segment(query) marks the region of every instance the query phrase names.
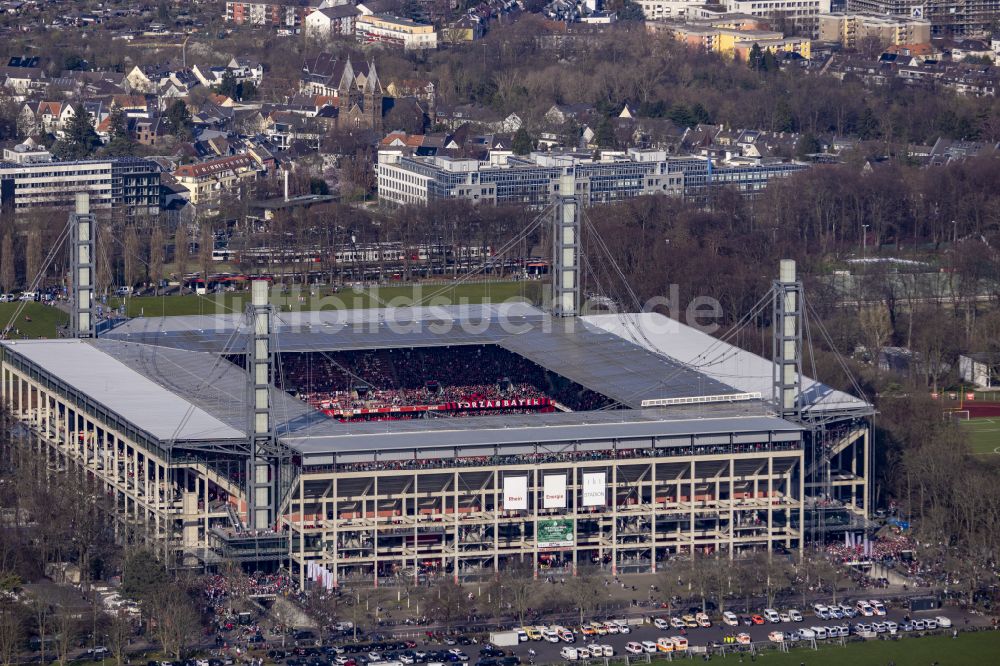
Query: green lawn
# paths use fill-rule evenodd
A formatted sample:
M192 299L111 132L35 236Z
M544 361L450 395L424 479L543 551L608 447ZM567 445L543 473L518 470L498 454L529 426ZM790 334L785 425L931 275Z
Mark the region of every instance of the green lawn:
M959 422L968 435L970 446L975 454L994 454L1000 447L1000 418L992 417L986 417Z
M930 666L935 662L943 666L983 666L1000 663L1000 632L986 631L976 633L960 634L956 640L948 636L918 637L907 637L897 641L870 640L863 643L852 643L844 647L835 645L825 646L816 651L808 649L795 649L787 653L769 652L759 655L755 663L771 666L886 666L890 661L900 666ZM738 663L740 659L737 655L724 658L724 663ZM750 655L743 655L743 663L751 664Z
M469 283L457 285L428 284L390 286L365 289L346 289L334 294L328 289L313 292L304 288L291 287L283 294L273 290L271 300L282 311L344 309L413 305L419 302L426 305L497 303L515 299L538 302L541 291L541 283L532 281ZM236 312L242 312L249 299L249 292L219 294L126 298L127 315L149 317ZM119 305L118 299L110 299L108 304L113 308Z
M15 322L10 320L21 303L0 303L0 329L11 327L17 329L17 333L13 330L8 334L8 339L31 338L51 338L57 336L57 327L68 323L68 314L59 309L34 302L27 303Z

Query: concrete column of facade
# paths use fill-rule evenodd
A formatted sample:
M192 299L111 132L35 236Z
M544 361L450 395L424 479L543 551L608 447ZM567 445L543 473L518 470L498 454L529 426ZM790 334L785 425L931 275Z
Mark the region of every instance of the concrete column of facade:
M696 462L692 459L689 463L690 472L688 481L689 485L689 493L688 497L689 503L689 524L690 556L694 559L696 546L696 538L694 534L695 525L696 487Z
M339 561L339 538L340 534L339 527L339 493L337 477L335 475L332 481L333 517L333 568L334 586L339 587L340 562ZM304 557L304 539L300 539L300 546L303 559ZM304 492L304 482L300 474L300 493Z
M767 459L767 536L767 546L770 553L773 546L774 537L773 532L774 491L774 483L773 454L770 454Z
M459 472L456 470L453 477L453 531L454 535L453 542L454 555L453 556L453 569L455 582L459 581L459 553L460 549L459 544L460 539L459 510Z
M499 479L500 475L495 468L491 473L493 486L492 495L493 495L492 506L493 529L494 571L499 572L499 511L501 503Z
M618 569L618 493L618 460L612 462L612 486L613 490L611 494L612 508L611 542L612 556L612 575L617 575Z

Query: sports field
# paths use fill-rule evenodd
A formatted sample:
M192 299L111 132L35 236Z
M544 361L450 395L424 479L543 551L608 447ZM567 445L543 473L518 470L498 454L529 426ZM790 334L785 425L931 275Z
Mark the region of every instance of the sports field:
M970 446L973 452L980 455L1000 454L1000 417L982 417L958 422L968 435Z
M60 309L35 302L26 303L15 321L10 320L21 303L12 302L10 303L0 303L0 329L12 327L7 339L34 338L48 338L57 337L57 327L68 323L68 314Z
M950 636L908 637L895 641L872 640L861 643L851 643L846 646L824 646L818 650L796 649L787 653L769 652L757 656L755 663L770 666L884 666L891 663L901 666L931 666L936 663L942 666L983 666L1000 662L1000 632L985 631L976 633L960 634L955 640ZM729 656L722 660L726 663L740 663L741 656ZM750 655L743 655L742 662L751 663Z
M539 302L542 283L535 281L517 281L513 282L486 282L457 284L423 284L375 287L360 289L346 288L335 293L328 289L320 290L293 287L281 292L276 289L272 291L271 301L281 311L314 310L335 310L394 306L467 304L494 303L516 300ZM249 299L248 291L223 294L137 297L124 299L128 316L158 317L163 316L242 312ZM117 299L110 299L107 305L116 309L121 301Z

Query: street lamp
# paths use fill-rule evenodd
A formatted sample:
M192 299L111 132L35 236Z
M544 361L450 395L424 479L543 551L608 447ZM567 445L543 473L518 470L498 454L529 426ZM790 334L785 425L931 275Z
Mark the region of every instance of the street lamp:
M866 260L867 256L867 231L870 225L866 224L863 224L863 260Z

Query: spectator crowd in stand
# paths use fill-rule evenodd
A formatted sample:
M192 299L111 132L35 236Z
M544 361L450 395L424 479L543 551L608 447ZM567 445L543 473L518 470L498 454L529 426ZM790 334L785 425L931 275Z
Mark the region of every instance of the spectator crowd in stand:
M318 409L337 411L412 406L432 406L493 400L547 399L553 400L574 411L586 411L612 406L611 400L564 378L523 357L493 345L283 354L281 361L282 387ZM527 413L552 409L546 400L544 404L532 407L516 406L507 408L483 410L474 405L447 415L471 415L485 413ZM390 420L424 415L418 414L366 415L369 419Z

